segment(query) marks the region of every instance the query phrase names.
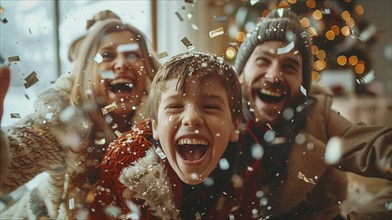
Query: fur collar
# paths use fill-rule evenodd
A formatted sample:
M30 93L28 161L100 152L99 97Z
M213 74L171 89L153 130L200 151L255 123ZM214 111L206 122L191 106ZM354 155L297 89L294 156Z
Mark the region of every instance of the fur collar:
M166 171L166 168L163 162L159 157L154 148L150 148L146 153L146 155L131 165L123 169L119 179L123 184L135 193L134 198L145 200L149 206L150 210L154 212L158 216L163 219L179 219L179 212L176 208L173 191Z

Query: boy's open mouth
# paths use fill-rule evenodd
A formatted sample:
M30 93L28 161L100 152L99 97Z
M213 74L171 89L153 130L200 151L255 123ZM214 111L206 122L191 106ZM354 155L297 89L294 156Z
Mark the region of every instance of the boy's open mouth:
M208 148L208 141L202 138L182 138L178 140L177 145L177 150L180 154L181 158L187 161L196 161L202 159L206 153Z
M109 84L109 88L111 92L116 94L117 93L129 93L133 91L134 86L133 82L129 79L123 78L113 79Z

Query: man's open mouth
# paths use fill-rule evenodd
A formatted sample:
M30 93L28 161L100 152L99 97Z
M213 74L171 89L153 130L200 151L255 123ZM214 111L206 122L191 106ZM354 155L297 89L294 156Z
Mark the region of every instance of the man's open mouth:
M177 145L177 150L180 154L181 158L187 161L196 161L202 159L206 153L208 148L208 141L202 138L182 138L178 140Z
M112 80L109 84L109 90L113 93L128 93L132 92L132 91L134 87L133 81L132 81L129 79L121 78L120 78Z
M274 90L267 88L259 88L255 89L252 89L252 93L258 97L264 102L272 104L280 102L285 96L284 92L281 91L283 90L275 89Z

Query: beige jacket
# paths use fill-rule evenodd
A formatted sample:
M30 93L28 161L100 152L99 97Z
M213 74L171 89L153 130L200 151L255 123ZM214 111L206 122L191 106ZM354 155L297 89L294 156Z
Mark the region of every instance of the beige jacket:
M66 107L71 105L69 97L74 79L69 75L61 77L54 86L40 95L35 104L35 113L23 118L15 125L1 129L1 155L0 174L1 192L3 196L7 193L6 205L0 212L0 219L38 219L42 217L52 219L85 219L87 215L87 203L92 200L90 196L91 185L86 176L91 175L90 170L97 165L98 161L89 159L87 151L75 152L66 147L63 143L56 134L66 134L65 126L60 126L59 114ZM48 173L35 189L26 189L24 184L42 172ZM140 111L146 111L141 108L135 115L140 115Z
M339 206L345 199L347 195L347 183L345 170L367 176L378 177L392 180L391 170L387 171L382 167L378 166L378 162L389 158L389 164L392 158L392 127L366 126L362 124L354 125L331 109L332 95L314 83L310 95L316 99L316 103L308 109L306 128L300 132L305 138L292 146L288 159L287 180L271 190L271 200L268 205L272 209L266 212L276 216L290 211L290 219L331 219L341 213ZM327 144L331 137L342 137L342 159L334 166L326 165L324 158ZM383 219L387 216L391 217L391 211L385 208L379 212L373 209L373 219ZM304 201L308 201L302 210L297 206ZM391 203L392 190L388 190L389 200ZM385 203L386 196L378 204ZM318 211L313 215L312 210ZM361 213L360 209L355 212Z

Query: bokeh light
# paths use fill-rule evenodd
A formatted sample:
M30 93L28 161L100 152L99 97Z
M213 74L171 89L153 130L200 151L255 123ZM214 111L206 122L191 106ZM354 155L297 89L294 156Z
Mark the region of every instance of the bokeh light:
M343 66L347 64L347 60L346 56L342 55L341 55L337 57L337 63L341 66Z

